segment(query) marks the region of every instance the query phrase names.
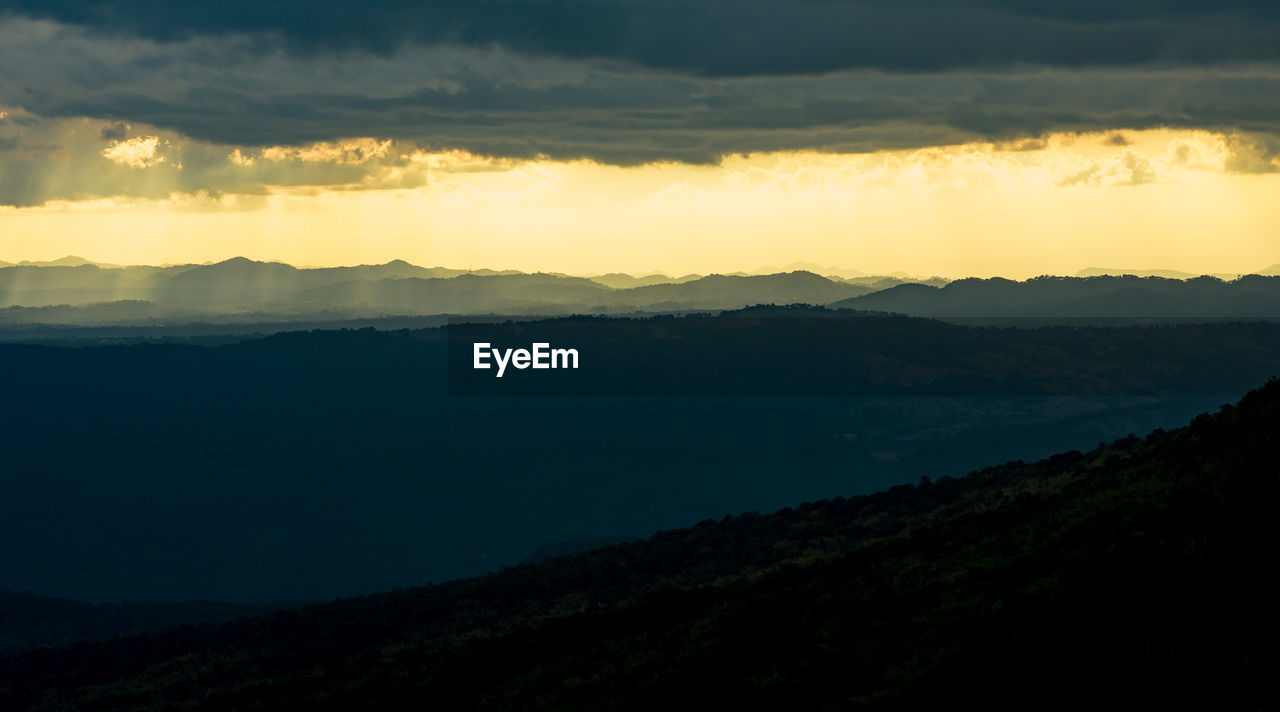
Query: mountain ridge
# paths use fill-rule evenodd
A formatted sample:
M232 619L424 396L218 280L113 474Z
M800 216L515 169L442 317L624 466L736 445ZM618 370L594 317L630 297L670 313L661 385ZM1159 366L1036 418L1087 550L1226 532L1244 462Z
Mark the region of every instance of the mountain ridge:
M920 284L907 284L833 303L829 307L898 312L915 316L941 317L954 316L1093 316L1104 317L1214 316L1267 317L1280 316L1280 277L1247 275L1228 282L1208 275L1185 280L1132 276L1041 277L1020 281L997 278L968 278L951 282L942 287Z
M151 302L136 318L152 323L212 315L271 312L326 318L342 314L349 318L453 314L544 314L688 311L738 309L757 304L820 304L863 311L888 311L918 316L1091 317L1280 317L1280 277L1245 275L1229 281L1207 276L1180 279L1152 276L1039 277L1021 281L1002 278L925 279L884 276L826 276L807 270L761 274L725 274L635 277L619 273L583 277L559 273L419 267L399 259L378 265L308 268L236 257L218 263L199 265L102 267L92 264L0 267L0 308L84 307L119 302ZM86 310L80 324L108 312L128 314L125 307ZM60 314L61 323L76 323L73 311Z

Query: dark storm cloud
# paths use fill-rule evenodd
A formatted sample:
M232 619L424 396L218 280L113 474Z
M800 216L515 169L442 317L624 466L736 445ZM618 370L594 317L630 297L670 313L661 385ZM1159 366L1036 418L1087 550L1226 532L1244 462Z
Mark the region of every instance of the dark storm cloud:
M273 82L261 78L255 83L193 72L186 83L165 88L162 81L103 80L98 89L53 94L28 103L30 110L49 117L91 116L105 119L140 121L212 143L247 146L293 145L350 136L375 136L506 157L591 158L620 165L662 160L712 163L725 154L790 149L857 151L904 148L970 141L1033 138L1052 131L1097 131L1164 127L1277 132L1280 113L1280 76L1187 70L1154 72L1102 70L884 75L835 74L818 77L698 78L587 69L533 82L522 69L486 76L455 74L433 80L436 86L386 91L371 74L366 84L301 87L290 78L305 68L291 66ZM414 66L412 57L390 60L392 68ZM151 86L151 95L138 92L137 84ZM461 54L446 63L471 61Z
M1260 173L1275 169L1280 121L1280 2L976 1L774 2L755 0L684 2L461 0L454 2L258 2L181 3L135 0L92 2L47 1L0 4L0 103L0 181L0 204L36 204L53 198L110 195L113 187L145 198L169 190L260 191L263 185L358 183L368 165L281 171L261 163L251 170L227 162L232 150L371 137L395 140L400 150L457 148L488 156L580 158L625 165L655 161L714 162L729 154L779 150L872 151L989 140L1034 151L1047 132L1196 128L1249 133L1248 146L1231 170ZM166 161L145 168L103 163L108 143L162 134Z
M102 129L100 133L101 138L105 140L122 140L128 137L129 132L129 128L127 124L121 122L117 122Z
M1252 0L1191 1L1101 0L1030 2L1023 0L875 0L860 2L833 0L489 0L339 2L331 0L303 3L281 0L241 0L177 3L160 0L23 0L6 4L15 13L79 24L107 33L127 33L158 40L178 40L206 34L269 33L306 52L358 48L386 53L405 43L481 46L498 45L517 51L573 59L613 59L649 67L711 75L815 73L855 68L916 71L998 67L1026 63L1061 67L1269 60L1280 58L1280 13L1275 3Z

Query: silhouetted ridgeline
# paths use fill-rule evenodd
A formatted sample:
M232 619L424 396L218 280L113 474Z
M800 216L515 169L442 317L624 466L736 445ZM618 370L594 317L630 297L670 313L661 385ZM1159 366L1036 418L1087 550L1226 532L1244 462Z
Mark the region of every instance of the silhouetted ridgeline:
M1062 277L1042 277L1020 282L997 278L957 280L941 287L919 284L904 284L871 294L835 302L831 307L889 311L919 316L1126 317L1280 317L1280 276L1249 275L1230 282L1207 276L1181 280L1156 277L1104 276L1082 278Z
M564 541L548 542L539 546L519 563L528 564L536 564L552 558L572 555L634 540L627 537L604 537L596 539L576 541Z
M37 710L229 709L246 710L456 709L649 710L660 707L732 709L922 709L970 704L999 709L1155 708L1264 709L1276 706L1277 624L1273 511L1280 491L1274 468L1280 453L1280 382L1274 382L1175 431L1126 438L1086 453L1071 451L1029 464L1017 462L868 495L811 502L767 516L747 513L629 543L441 585L392 592L253 619L0 658L0 708Z
M1280 317L1280 277L1247 276L1229 282L1207 276L1187 280L1133 276L1043 277L1021 282L1002 279L924 280L902 277L829 277L802 270L765 274L649 276L638 278L613 273L592 278L557 274L416 267L400 260L381 265L301 269L285 264L235 258L211 265L107 267L81 263L0 267L0 325L48 323L84 325L171 324L205 320L308 321L414 315L625 313L735 309L758 303L804 303L927 316L1216 317Z
M32 323L42 320L85 324L192 320L201 315L243 312L306 316L340 313L360 317L413 314L553 313L736 308L759 302L793 302L826 303L872 292L873 288L799 271L784 274L684 277L672 280L637 280L634 285L616 289L608 285L625 285L614 278L601 281L558 274L455 270L417 267L401 261L354 267L299 269L289 265L236 258L215 264L101 269L94 265L0 267L0 306L47 307L78 304L78 310L0 310L0 323Z

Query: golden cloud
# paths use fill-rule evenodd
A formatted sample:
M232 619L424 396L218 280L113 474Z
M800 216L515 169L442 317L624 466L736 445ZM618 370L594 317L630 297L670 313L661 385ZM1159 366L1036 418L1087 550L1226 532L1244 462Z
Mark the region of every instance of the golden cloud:
M275 146L263 149L260 154L263 159L274 162L293 160L309 163L360 164L385 158L391 150L392 141L363 137L333 142L319 142L305 146L297 147Z
M113 141L107 148L103 149L102 154L107 159L119 164L139 169L147 168L165 161L165 157L159 154L161 139L157 136L139 136L125 140Z

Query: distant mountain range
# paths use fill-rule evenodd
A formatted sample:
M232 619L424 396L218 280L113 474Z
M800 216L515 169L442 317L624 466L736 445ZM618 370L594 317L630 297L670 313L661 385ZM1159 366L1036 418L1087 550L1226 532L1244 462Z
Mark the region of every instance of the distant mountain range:
M121 265L107 263L96 262L74 255L69 255L64 257L53 260L43 261L35 261L25 260L14 263L0 261L0 268L14 266L72 266L93 265L102 268L119 268Z
M623 273L609 273L588 277L593 281L604 285L612 289L622 289L671 283L678 284L699 279L702 275L690 274L674 278L661 274L651 274L638 277Z
M91 324L90 319L156 321L194 318L201 314L252 313L370 316L420 314L546 313L732 309L756 303L826 303L873 292L876 287L829 279L807 272L761 275L663 276L602 275L594 279L558 274L418 267L399 260L380 265L301 269L286 264L235 258L211 265L104 267L91 264L23 265L0 268L0 306L25 308L0 312L0 323L30 323L57 318ZM84 311L38 313L30 308L78 306ZM105 309L103 303L132 302Z
M1280 317L1280 277L1249 275L1229 282L1208 276L1184 280L1139 276L1059 277L1042 277L1020 282L998 278L957 280L941 287L923 284L905 284L830 304L834 308L887 311L917 316L1100 317Z
M613 273L587 277L562 274L422 267L397 260L382 265L301 269L284 263L235 258L206 265L134 266L99 265L75 256L49 262L0 266L0 325L29 324L105 325L181 323L227 317L258 321L309 320L424 315L617 313L715 311L764 304L807 304L928 316L1235 317L1280 317L1280 264L1262 271L1273 277L1252 275L1226 281L1212 276L1184 278L1183 273L1155 270L1140 275L1110 276L1100 274L1123 271L1094 268L1081 272L1100 276L1042 277L1020 282L998 278L950 280L899 275L867 275L810 264L833 273L825 276L809 269L752 274L666 276Z
M1090 267L1077 272L1074 276L1079 277L1119 276L1158 277L1184 280L1204 276L1210 276L1225 280L1235 279L1243 275L1236 273L1192 273L1175 270L1161 269L1133 269ZM1265 274L1264 272L1254 274Z
M1203 276L1210 276L1225 280L1232 280L1250 274L1265 276L1280 276L1280 262L1261 270L1248 273L1196 273L1165 269L1132 269L1097 267L1092 267L1080 270L1073 276L1082 277L1107 276L1120 276L1159 277L1174 279L1191 279Z

